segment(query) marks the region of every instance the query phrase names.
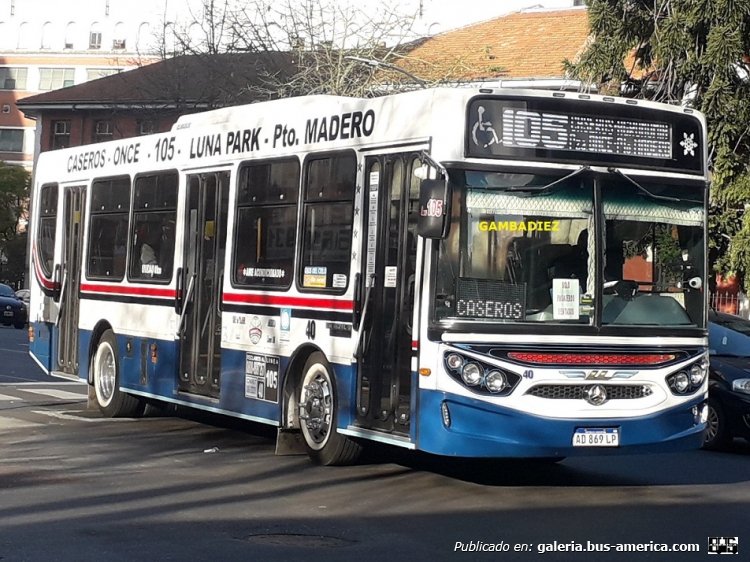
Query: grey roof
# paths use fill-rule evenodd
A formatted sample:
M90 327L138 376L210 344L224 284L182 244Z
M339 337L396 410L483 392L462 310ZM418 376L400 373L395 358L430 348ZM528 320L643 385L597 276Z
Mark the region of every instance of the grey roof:
M51 107L80 106L92 105L101 106L116 106L214 107L255 101L272 97L272 88L269 77L273 75L285 76L294 73L295 66L290 53L234 53L230 54L185 55L167 59L124 72L72 86L30 96L16 101L18 107L24 111Z

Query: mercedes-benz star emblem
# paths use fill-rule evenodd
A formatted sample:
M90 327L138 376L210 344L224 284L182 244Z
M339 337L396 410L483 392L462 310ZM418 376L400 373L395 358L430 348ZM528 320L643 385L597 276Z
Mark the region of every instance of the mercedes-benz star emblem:
M607 394L605 388L601 385L594 385L589 387L585 390L584 395L586 401L595 406L601 405L607 401Z

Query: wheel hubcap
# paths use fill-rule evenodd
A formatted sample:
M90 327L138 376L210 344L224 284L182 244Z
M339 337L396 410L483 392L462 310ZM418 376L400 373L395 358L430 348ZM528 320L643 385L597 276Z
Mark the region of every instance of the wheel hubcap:
M310 446L314 448L322 448L328 438L331 426L333 401L330 383L326 373L321 366L316 366L306 375L300 401L300 418L302 422L302 430Z
M96 388L100 403L104 406L108 405L114 394L116 375L114 355L109 345L105 344L98 349L95 361L95 372Z

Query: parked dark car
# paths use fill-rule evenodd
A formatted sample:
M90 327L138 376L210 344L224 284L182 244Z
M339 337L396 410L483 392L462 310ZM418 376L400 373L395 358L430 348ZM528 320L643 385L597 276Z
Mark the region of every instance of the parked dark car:
M719 449L727 447L735 436L750 440L750 322L740 317L724 313L712 312L709 317L709 342L710 358L708 423L703 446L708 449Z
M27 307L16 295L13 289L9 286L4 284L0 284L0 322L4 325L8 326L12 325L18 329L22 329L26 325L27 319Z
M20 289L16 291L15 290L15 294L18 299L23 301L25 303L28 308L30 297L30 290L28 289Z

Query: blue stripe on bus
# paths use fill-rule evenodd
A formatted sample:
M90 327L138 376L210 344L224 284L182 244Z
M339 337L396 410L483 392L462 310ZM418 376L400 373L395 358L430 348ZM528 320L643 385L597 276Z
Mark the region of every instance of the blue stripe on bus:
M279 377L278 402L271 402L245 397L245 374L247 354L270 355L262 353L223 349L221 355L220 393L218 399L179 390L178 379L178 342L171 340L163 340L122 335L116 335L120 359L120 387L138 394L194 406L223 414L261 419L273 424L280 424L284 380L290 361L289 357L279 356ZM337 426L343 428L353 423L353 412L355 396L355 375L351 365L332 364L337 385L340 413ZM81 330L79 342L80 358L87 358L91 339L91 331ZM80 377L85 380L88 376L88 359L81 359ZM158 359L156 363L149 361L150 345L157 344ZM129 353L125 351L129 342L131 349ZM142 359L145 345L146 361Z
M701 394L686 404L646 416L631 418L574 420L547 418L493 405L474 399L431 390L419 390L417 448L434 454L463 457L561 457L600 454L669 452L696 449L702 444L704 425L694 423L693 407L702 403L705 399ZM591 448L571 447L574 430L581 427L599 428L606 427L620 427L620 448ZM450 428L444 426L441 408L444 402L447 406L451 421Z

